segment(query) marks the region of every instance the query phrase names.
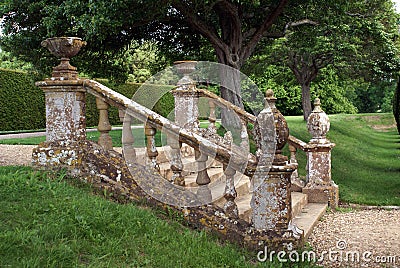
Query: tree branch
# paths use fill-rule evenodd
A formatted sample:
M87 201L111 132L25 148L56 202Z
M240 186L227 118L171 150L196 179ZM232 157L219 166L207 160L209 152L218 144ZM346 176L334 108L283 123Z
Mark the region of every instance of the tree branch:
M227 47L218 35L216 31L204 22L198 15L194 13L192 8L182 1L176 0L172 2L172 6L178 10L181 13L188 24L189 25L196 30L207 39L209 40L214 47L217 47L223 50L227 50Z
M271 38L281 38L285 36L287 31L290 27L295 27L303 25L310 25L314 26L319 25L318 22L313 21L308 19L304 19L299 21L287 23L285 26L284 30L280 33L266 33L265 36Z
M250 40L242 51L240 57L242 61L246 60L252 53L254 51L255 47L265 34L266 32L272 25L283 11L288 2L288 0L280 0L279 4L276 7L267 17L264 21L256 31Z

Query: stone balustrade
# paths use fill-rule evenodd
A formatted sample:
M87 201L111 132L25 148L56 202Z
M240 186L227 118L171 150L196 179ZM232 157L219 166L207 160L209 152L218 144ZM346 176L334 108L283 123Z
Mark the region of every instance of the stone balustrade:
M112 128L108 119L108 110L110 105L116 106L120 111L120 117L123 124L123 135L122 140L124 155L132 156L125 162L129 166L136 165L136 151L133 146L135 138L132 133L131 126L133 118L143 122L146 139L146 165L152 177L161 170L157 162L158 152L155 143L155 135L157 131L164 131L171 151L170 163L173 174L171 182L179 186L185 186L181 148L183 142L194 149L197 166L197 182L202 197L211 201L211 193L208 185L212 182L207 172L207 160L211 157L223 164L223 171L226 178L224 194L225 202L221 211L211 205L207 208L191 209L197 213L182 209L184 215L192 220L197 218L197 223L225 235L229 234L254 247L267 242L269 238L279 236L280 240L296 244L301 240L301 235L292 224L291 199L292 181L297 168L296 149L307 151L308 173L306 184L299 187L316 202L328 202L333 207L337 202L337 187L330 178L330 152L334 145L326 139L329 120L316 101L315 108L308 121L308 127L313 136L309 144L304 143L290 136L286 121L275 105L276 98L270 90L266 92L265 107L257 117L252 115L210 92L196 87L196 83L190 77L190 73L195 69L196 62L177 62L177 69L183 76L172 93L175 99L175 123L94 81L78 79L75 68L67 67L55 70L53 77L37 84L46 94L47 127L47 142L34 150L33 161L36 166L45 167L72 167L76 175L91 167L96 166L96 162L85 163L85 156L98 157L102 154L114 156L112 142L109 132ZM92 148L86 139L85 126L85 94L95 95L99 116L98 130L101 134L98 143L104 152L97 149L90 153L84 152L85 148ZM240 173L249 176L253 187L253 194L251 204L252 212L251 221L247 223L238 218L239 214L236 202L235 175ZM224 137L218 136L216 125L216 110L218 106L232 111L241 119L240 140L235 142L231 132L226 132ZM107 171L107 159L103 158L100 166L96 169L102 179L108 182L119 183L131 175L126 174L127 167L115 168L111 171ZM210 125L205 129L200 129L198 104L201 97L207 98L210 107L208 119ZM139 191L131 180L128 185L118 189L126 194L135 195L135 191ZM258 151L254 154L249 152L249 136L254 138ZM290 161L283 153L283 148L288 142L291 154ZM248 124L254 125L254 131L247 129ZM116 156L109 163L119 163ZM55 160L54 154L64 156ZM171 194L170 199L178 198ZM70 150L66 152L66 143Z

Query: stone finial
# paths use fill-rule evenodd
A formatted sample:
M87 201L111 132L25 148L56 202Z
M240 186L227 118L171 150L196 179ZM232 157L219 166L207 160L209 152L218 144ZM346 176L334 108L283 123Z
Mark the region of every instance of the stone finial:
M316 98L314 102L314 108L307 121L307 126L309 133L313 136L309 143L329 143L329 140L326 139L326 135L328 132L330 128L330 122L328 117L325 112L321 109L321 102L319 98Z
M178 73L183 74L183 77L178 81L177 85L180 86L180 89L188 89L195 84L195 82L189 75L195 71L196 69L197 61L178 61L174 62L175 67L178 72Z
M76 37L56 37L52 38L49 38L41 42L41 45L49 50L51 54L61 59L61 63L59 65L53 68L52 77L57 78L61 80L71 80L77 78L77 74L76 67L71 66L69 62L71 58L79 52L82 47L86 46L86 42L80 38Z
M279 110L277 109L275 104L277 99L274 95L272 90L268 89L266 92L265 102L266 100L265 107L267 108L269 107L272 111L274 118L275 127L276 135L276 147L275 156L273 164L279 165L284 164L288 160L286 156L282 155L282 150L287 142L289 134L289 130L285 119Z
M271 109L276 108L275 105L277 99L274 95L273 91L271 89L267 89L269 90L266 90L265 95L265 108L270 107Z

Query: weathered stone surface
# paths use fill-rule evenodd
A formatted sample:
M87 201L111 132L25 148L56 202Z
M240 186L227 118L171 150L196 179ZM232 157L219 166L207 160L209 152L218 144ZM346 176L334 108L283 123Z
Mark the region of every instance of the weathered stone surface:
M70 58L74 56L79 52L82 47L86 46L86 42L77 37L55 37L53 38L49 38L43 41L42 41L41 45L49 50L52 54L61 59L61 63L57 66L53 68L52 76L54 79L65 80L73 80L77 79L77 74L76 67L71 66L69 63Z
M330 128L330 123L329 118L324 111L320 108L321 103L319 98L316 98L314 102L314 108L307 120L307 127L309 132L312 136L310 143L329 143L329 140L326 139L326 135L328 132Z
M47 141L64 140L76 141L85 139L86 137L85 102L85 91L79 81L62 81L59 86L51 84L50 81L36 83L45 93L46 103L46 137Z
M121 155L111 150L105 150L99 145L90 141L80 141L74 144L67 145L62 142L45 142L41 144L33 151L34 167L58 170L64 168L68 170L69 174L94 185L101 192L113 193L112 198L120 202L137 202L159 208L171 213L181 213L188 224L195 228L209 230L224 239L253 249L259 249L265 245L272 249L278 249L291 242L294 247L299 247L302 241L300 237L290 229L284 230L272 230L266 231L256 230L248 223L240 219L233 219L227 216L220 208L210 205L190 208L170 206L158 201L145 193L136 182L137 178L145 178L149 181L161 181L154 178L161 176L156 172L151 172L143 166L136 164L128 167ZM72 154L60 158L60 153L53 154L48 152L65 152L71 151L78 152L79 149L79 155L78 159ZM174 192L166 193L169 197L179 199L180 195ZM176 189L172 187L164 189Z
M304 187L302 191L303 193L308 195L308 201L311 203L324 203L329 205L329 207L334 208L338 207L339 199L339 189L337 185L332 181L331 184L327 185L320 185L309 183Z

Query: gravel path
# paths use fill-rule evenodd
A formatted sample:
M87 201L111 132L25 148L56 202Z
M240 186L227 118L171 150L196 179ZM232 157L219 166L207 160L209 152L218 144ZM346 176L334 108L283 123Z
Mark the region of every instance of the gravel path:
M318 263L325 267L400 267L400 210L383 210L373 209L371 210L355 210L348 212L342 212L330 213L324 216L322 220L318 223L308 241L312 247L316 254L316 258L323 260ZM11 165L30 165L32 150L35 146L31 145L0 145L0 166ZM305 253L313 254L310 251Z

